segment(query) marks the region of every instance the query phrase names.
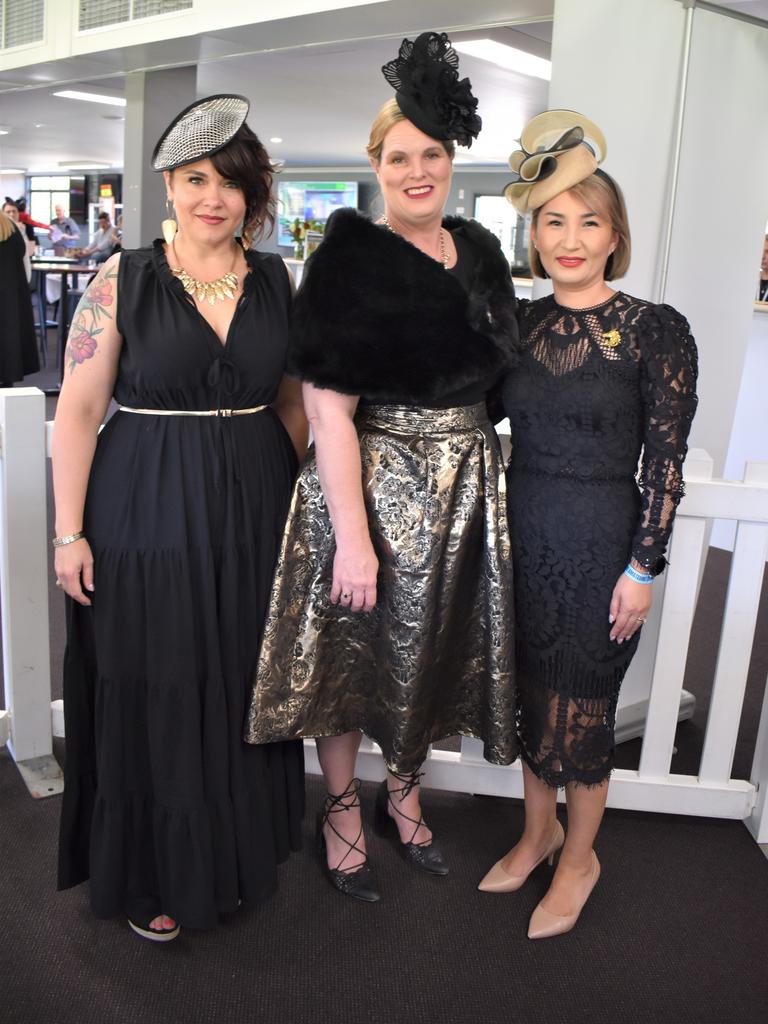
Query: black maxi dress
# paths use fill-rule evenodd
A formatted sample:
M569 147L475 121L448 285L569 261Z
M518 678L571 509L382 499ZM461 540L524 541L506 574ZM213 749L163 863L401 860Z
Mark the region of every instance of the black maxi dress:
M0 246L0 363L0 382L9 383L21 381L24 376L39 371L39 361L30 292L24 265L26 246L22 232L16 228Z
M66 760L59 861L59 888L90 879L92 909L99 918L122 914L145 921L163 912L187 927L215 926L220 914L260 900L276 888L276 864L299 846L303 808L303 752L299 741L252 747L242 742L244 718L274 566L297 465L292 443L276 414L270 409L233 418L114 414L99 437L88 486L84 527L96 561L92 610L68 599L68 641L64 670ZM284 266L277 256L247 252L249 272L224 346L171 273L159 240L153 247L122 253L119 272L117 325L124 340L113 397L121 406L184 411L252 407L274 401L285 365L290 291Z
M610 640L608 615L613 590L630 557L654 571L660 570L678 502L683 494L682 465L696 402L696 349L686 319L669 306L653 305L620 292L595 308L575 310L560 306L552 296L523 305L520 320L522 357L503 387L504 410L510 420L513 449L507 489L514 564L519 737L522 757L538 777L555 788L572 782L595 785L609 777L613 755L615 714L620 685L639 642L640 631L622 645ZM641 472L635 478L642 449Z

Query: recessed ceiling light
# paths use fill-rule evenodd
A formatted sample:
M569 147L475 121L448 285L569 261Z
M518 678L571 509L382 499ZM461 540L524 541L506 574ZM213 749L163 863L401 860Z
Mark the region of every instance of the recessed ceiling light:
M274 144L278 144L283 142L283 139L280 137L274 136L276 137L271 137L269 141Z
M2 128L0 128L0 135L6 135L10 133L10 129Z
M65 161L59 162L58 166L64 169L80 170L103 169L108 169L111 165L103 162L85 161Z
M65 90L53 93L53 95L58 97L79 100L98 103L116 106L125 107L127 103L126 99L121 97L91 93L74 90Z
M22 175L26 173L23 169L6 168L2 168L0 171L0 176L5 175Z
M551 61L538 57L526 52L495 41L490 39L479 39L470 41L454 42L453 46L455 50L522 74L547 80L551 80Z
M47 126L43 123L35 123L34 126L36 128L41 128Z

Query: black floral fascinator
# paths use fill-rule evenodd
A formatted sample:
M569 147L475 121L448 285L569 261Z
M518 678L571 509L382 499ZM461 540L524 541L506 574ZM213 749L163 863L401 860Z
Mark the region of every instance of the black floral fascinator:
M407 38L403 40L397 57L381 67L385 78L396 91L396 100L403 115L428 136L441 140L454 140L460 145L468 147L481 130L482 122L476 111L478 102L471 92L471 84L468 78L459 79L459 59L446 33L424 32L413 41Z

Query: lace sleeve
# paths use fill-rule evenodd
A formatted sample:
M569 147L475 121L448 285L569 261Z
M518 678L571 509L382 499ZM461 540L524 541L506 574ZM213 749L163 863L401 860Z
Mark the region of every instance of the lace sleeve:
M696 406L697 351L687 320L670 306L651 307L638 327L644 424L643 453L639 482L642 494L641 517L632 543L632 557L643 566L659 571L664 565L663 556L667 546L677 506L684 493L682 468L687 450L687 440Z

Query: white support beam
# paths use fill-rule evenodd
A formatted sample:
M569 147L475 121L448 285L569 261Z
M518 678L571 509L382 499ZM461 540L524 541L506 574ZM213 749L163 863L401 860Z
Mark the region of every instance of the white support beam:
M699 780L704 783L723 782L730 778L743 704L768 547L768 525L740 522L738 528L730 575L714 683L710 702L704 746L699 773Z
M750 831L758 843L768 843L768 679L767 681L762 706L750 779L756 790L756 802L746 823Z
M746 781L732 780L722 785L703 786L694 776L670 775L659 778L643 777L636 771L617 769L612 773L608 799L608 807L642 811L742 820L749 816L755 804L755 787ZM519 798L523 797L523 776L519 761L508 767L465 759L460 752L433 749L425 765L424 787L462 793ZM358 776L367 781L380 781L386 775L380 749L368 741L360 750L356 770ZM321 774L313 740L304 740L306 770L312 774ZM559 790L558 799L564 801L564 792Z
M48 795L61 790L61 772L52 755L48 612L48 568L47 563L45 395L36 388L0 389L0 600L2 615L4 684L11 725L8 747L34 796Z
M676 523L670 551L670 562L663 600L660 628L644 738L640 763L640 775L652 778L666 777L669 773L680 706L690 633L695 609L700 564L702 559L706 522L701 519L679 518Z

